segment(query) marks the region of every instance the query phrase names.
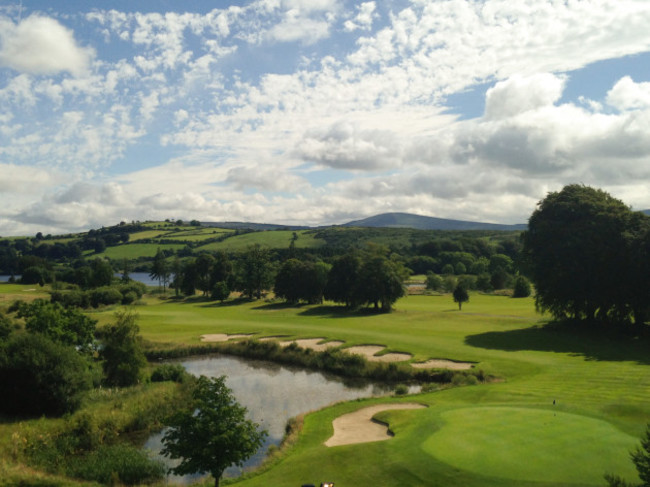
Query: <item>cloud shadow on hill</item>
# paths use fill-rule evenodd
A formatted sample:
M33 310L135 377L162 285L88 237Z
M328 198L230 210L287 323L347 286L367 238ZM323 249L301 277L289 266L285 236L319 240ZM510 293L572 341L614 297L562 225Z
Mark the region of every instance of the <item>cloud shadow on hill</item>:
M588 360L603 361L631 361L650 366L650 327L631 329L627 329L598 326L589 326L581 324L553 322L548 324L507 331L495 331L466 336L465 344L475 347L487 349L509 351L538 351L562 353L583 357Z

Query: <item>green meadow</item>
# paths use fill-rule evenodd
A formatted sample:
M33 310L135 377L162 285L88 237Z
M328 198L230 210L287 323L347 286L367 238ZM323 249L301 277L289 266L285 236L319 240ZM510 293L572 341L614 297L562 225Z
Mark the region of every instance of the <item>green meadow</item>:
M606 330L558 327L535 312L533 299L474 294L459 312L450 295L412 295L397 301L396 311L390 314L350 313L331 305L289 307L273 301L212 303L199 299L179 301L149 297L137 310L144 339L171 347L198 343L202 333L250 333L256 336L319 337L346 341L343 347L362 344L386 345L388 351L412 353L414 362L437 358L476 362L477 367L498 378L489 383L449 388L408 397L375 399L335 405L307 416L297 442L259 472L234 482L239 486L291 486L332 481L338 486L414 486L421 485L462 486L604 486L603 475L609 471L635 481L635 470L627 452L637 444L650 418L650 347L647 339L634 339ZM333 418L377 402L414 401L427 405L427 409L383 412L377 418L389 424L396 436L387 441L327 448L323 444L331 435ZM111 311L92 313L102 323L111 320Z

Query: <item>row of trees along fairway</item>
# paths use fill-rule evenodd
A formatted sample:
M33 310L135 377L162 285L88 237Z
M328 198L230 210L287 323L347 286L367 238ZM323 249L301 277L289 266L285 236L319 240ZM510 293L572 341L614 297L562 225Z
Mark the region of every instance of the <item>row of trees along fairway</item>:
M634 212L621 201L601 190L581 185L568 185L559 192L549 193L530 217L528 229L522 236L525 264L536 289L536 304L539 310L550 312L556 319L598 320L604 322L642 324L648 320L650 309L650 218L640 212Z

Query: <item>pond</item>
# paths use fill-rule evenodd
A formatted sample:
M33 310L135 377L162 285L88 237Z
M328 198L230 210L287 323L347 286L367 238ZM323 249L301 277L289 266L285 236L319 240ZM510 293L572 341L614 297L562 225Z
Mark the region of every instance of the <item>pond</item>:
M212 355L186 359L179 361L192 375L212 377L227 376L226 383L240 404L247 407L250 418L269 432L265 445L244 464L244 470L251 469L261 464L270 445L279 445L284 435L286 423L289 419L298 415L322 408L333 403L367 397L387 395L392 391L387 385L366 382L344 380L338 377L317 372L279 365L269 362L219 355ZM150 437L144 446L160 458L162 432ZM189 476L181 477L169 476L169 483L188 484L199 476ZM239 476L242 472L241 468L231 467L225 471L224 477Z
M129 272L129 278L135 281L141 282L148 286L159 286L159 283L157 279L152 279L148 272ZM122 272L113 274L118 278L122 278Z

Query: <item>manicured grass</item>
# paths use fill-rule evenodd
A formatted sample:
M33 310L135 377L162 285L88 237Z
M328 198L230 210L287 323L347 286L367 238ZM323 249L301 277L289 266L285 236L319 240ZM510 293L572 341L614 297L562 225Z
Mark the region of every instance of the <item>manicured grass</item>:
M455 486L513 486L603 485L602 474L609 472L633 477L634 470L627 454L650 420L650 356L647 339L634 339L601 330L565 328L548 325L545 318L536 314L532 298L516 299L503 296L472 294L460 313L450 295L409 296L399 301L392 314L350 313L335 305L289 307L281 303L261 301L219 304L198 299L183 301L148 299L146 305L137 307L142 334L148 340L173 344L198 343L201 333L255 333L257 337L279 335L345 340L345 345L382 344L392 351L410 352L416 362L434 358L472 361L488 373L501 377L500 382L450 389L409 398L429 405L428 410L381 413L397 436L386 442L331 448L322 445L331 434L331 419L372 402L353 402L308 415L300 439L281 463L254 477L236 482L243 486L292 486L329 480L341 485L375 485L379 486L430 485ZM535 452L523 467L517 443L503 443L502 449L489 442L500 430L499 424L512 424L507 436L512 440L529 436L548 448ZM458 455L442 458L437 438L458 437ZM544 435L536 426L538 421L554 418L558 427ZM564 462L570 450L583 451L572 461L581 465L569 472ZM103 322L111 319L109 312L92 314ZM491 464L502 465L499 472L486 468ZM518 459L507 467L508 458ZM477 449L473 457L470 443Z
M637 439L620 431L607 422L580 415L558 412L551 409L536 409L505 407L471 407L451 410L441 414L440 419L442 423L440 430L432 434L421 444L424 451L452 466L482 475L518 480L543 481L550 482L601 483L603 471L624 473L632 479L635 472L632 464L624 453L634 446Z

